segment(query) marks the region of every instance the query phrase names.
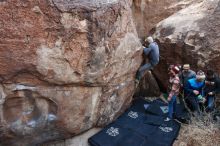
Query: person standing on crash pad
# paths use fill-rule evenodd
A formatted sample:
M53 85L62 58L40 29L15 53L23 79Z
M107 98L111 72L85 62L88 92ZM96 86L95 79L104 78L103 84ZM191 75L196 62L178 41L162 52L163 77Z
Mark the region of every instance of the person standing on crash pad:
M144 47L143 46L143 50L144 54L149 56L149 63L147 63L140 67L137 73L135 82L137 83L135 84L138 84L140 80L143 76L145 71L153 69L153 67L155 67L159 62L159 49L158 44L154 41L152 37L148 37L147 40L149 44L148 48Z
M180 87L180 82L179 75L178 75L180 70L178 66L173 65L169 67L169 79L168 94L169 92L168 97L168 117L164 120L167 121L171 121L169 120L173 119L173 115L175 114L176 110L176 99L179 93Z

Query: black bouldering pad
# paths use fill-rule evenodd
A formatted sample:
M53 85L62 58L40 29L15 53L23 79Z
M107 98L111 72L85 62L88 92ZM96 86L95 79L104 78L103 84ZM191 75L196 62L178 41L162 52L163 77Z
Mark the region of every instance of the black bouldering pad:
M100 132L92 137L88 140L91 146L143 146L143 145L145 142L145 138L129 129L125 128L122 127L122 126L115 124L117 123L112 123L106 127Z
M160 115L156 114L152 112L148 113L144 107L157 106L157 108L161 109L160 106L166 106L166 104L155 101L151 102L141 99L137 99L139 100L134 101L132 106L116 120L112 123L107 126L97 134L93 136L88 140L91 146L171 146L178 135L179 130L180 128L180 124L174 120L167 122L164 121L164 113Z
M162 101L163 100L158 99L156 100L155 100L150 104L147 103L145 107L145 109L146 113L156 115L162 117L167 117L168 112L168 108L167 104ZM175 118L181 122L186 123L190 120L190 115L186 108L185 107L183 103L180 103L176 105L176 109Z

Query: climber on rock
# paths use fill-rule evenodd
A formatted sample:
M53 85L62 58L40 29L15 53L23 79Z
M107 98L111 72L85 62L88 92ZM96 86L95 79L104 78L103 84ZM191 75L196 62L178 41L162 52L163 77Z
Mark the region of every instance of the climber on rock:
M204 72L200 70L200 71L197 72L196 77L196 78L189 79L187 82L186 89L185 87L186 94L185 92L187 100L189 100L189 104L191 104L188 106L193 108L191 110L196 112L196 114L200 114L200 108L199 103L204 103L205 101L204 95L205 79L206 77Z
M140 80L143 76L145 71L150 70L152 70L154 66L155 67L159 62L159 49L158 44L154 41L152 37L148 37L147 40L149 44L148 48L147 48L143 46L143 50L144 54L149 56L149 62L140 67L137 73L135 82L138 84Z
M169 77L170 75L169 79L168 94L168 116L165 120L165 121L169 121L174 118L172 117L175 116L176 108L176 99L179 93L180 85L180 80L178 75L180 70L178 66L174 65L172 66L170 66L168 70L169 72Z

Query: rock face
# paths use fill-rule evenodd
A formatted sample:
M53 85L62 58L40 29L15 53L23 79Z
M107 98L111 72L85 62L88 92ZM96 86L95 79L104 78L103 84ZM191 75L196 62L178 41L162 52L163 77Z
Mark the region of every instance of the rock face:
M35 145L47 141L76 135L97 125L104 125L110 122L122 112L129 104L132 98L134 91L134 79L135 73L140 65L141 61L142 48L138 38L131 14L131 1L123 0L110 0L106 1L96 0L89 1L83 0L79 1L55 0L42 0L38 1L30 0L2 0L0 4L0 83L0 140L3 145Z
M146 35L148 35L154 32L154 29L155 25L164 19L173 14L179 10L184 8L194 2L199 0L183 0L179 1L175 0L133 0L132 10L133 16L138 34L140 38L146 37Z
M184 9L164 20L159 23L156 28L156 33L153 35L158 39L160 46L160 50L161 54L160 63L157 67L155 71L157 76L166 88L167 76L163 76L167 71L167 69L169 64L180 64L189 63L196 72L200 69L205 70L211 68L220 73L220 63L219 65L220 58L220 21L220 4L219 0L214 1L208 0L204 0L199 2L195 3Z
M134 95L135 98L142 97L159 97L160 95L160 89L152 73L153 72L147 71L146 71L145 75L143 77L140 81L138 88L137 87L136 91Z
M155 25L161 21L179 10L184 8L189 5L199 0L186 0L182 1L170 0L133 0L132 7L132 13L139 38L141 38L143 44L148 44L142 40L148 35L152 35L155 31ZM152 76L152 75L147 73L142 79L140 84L136 91L135 96L142 96L147 97L156 96L160 95L160 88L162 89L163 87L159 87L155 79L156 76ZM166 77L166 73L162 73L165 74Z

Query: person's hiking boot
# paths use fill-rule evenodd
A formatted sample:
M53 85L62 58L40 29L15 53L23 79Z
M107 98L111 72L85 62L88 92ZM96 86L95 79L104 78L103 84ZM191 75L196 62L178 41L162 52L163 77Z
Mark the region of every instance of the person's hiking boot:
M177 116L175 115L177 114L173 114L173 119L179 123L183 123L187 124L187 120Z
M193 118L197 121L201 121L203 117L202 114L203 113L197 112L196 111L192 113Z
M171 120L168 116L166 119L163 120L166 122L167 122Z

